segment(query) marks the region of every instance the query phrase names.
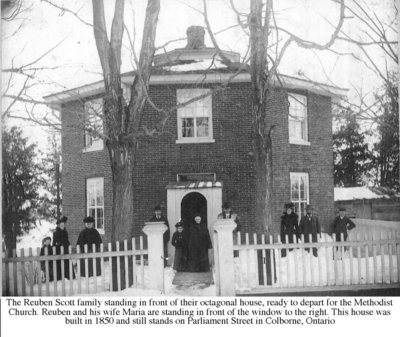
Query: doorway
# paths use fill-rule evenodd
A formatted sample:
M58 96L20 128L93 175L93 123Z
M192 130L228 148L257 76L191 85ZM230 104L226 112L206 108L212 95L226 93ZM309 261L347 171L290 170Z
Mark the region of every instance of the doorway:
M203 220L207 222L207 201L205 197L201 194L197 192L191 192L185 196L182 200L181 205L181 218L184 222L184 223L189 225L193 222L193 218L195 214L200 214Z

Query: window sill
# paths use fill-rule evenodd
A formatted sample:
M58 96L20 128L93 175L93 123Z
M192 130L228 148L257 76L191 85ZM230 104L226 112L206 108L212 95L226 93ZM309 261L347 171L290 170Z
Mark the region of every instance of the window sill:
M310 146L310 142L308 141L297 139L289 139L289 144L300 145Z
M200 138L193 138L191 139L180 139L176 140L176 144L184 144L201 143L215 143L215 139L205 138L204 139Z
M104 149L104 147L88 147L90 148L85 148L81 151L84 153L90 152L103 151Z

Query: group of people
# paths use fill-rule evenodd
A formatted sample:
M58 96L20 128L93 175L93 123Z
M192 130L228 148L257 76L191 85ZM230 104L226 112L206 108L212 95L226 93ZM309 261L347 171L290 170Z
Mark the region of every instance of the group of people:
M281 218L281 239L283 243L294 243L294 240L298 240L303 233L304 237L304 243L310 243L310 233L312 242L318 242L318 237L321 233L320 225L317 217L314 212L314 208L310 205L306 205L306 214L298 222L298 216L294 211L294 203L287 203L285 206L285 211ZM343 240L346 241L348 236L348 230L355 228L354 222L345 215L346 208L339 208L339 215L333 220L333 233L335 233L336 241L340 241L343 234ZM313 254L316 258L318 254L317 248L313 248ZM282 257L286 257L286 250L282 250Z
M70 242L66 228L67 217L63 215L56 223L57 226L53 234L53 241L49 235L43 239L43 244L40 253L41 256L48 255L54 255L53 248L51 247L55 247L55 254L60 255L69 253ZM83 219L85 227L80 233L78 238L77 245L82 253L85 252L85 245L87 245L87 253L93 252L93 244L97 252L102 242L100 234L94 227L95 219L89 216ZM56 280L62 280L62 269L64 269L64 277L65 279L75 278L75 272L72 267L72 276L70 272L70 262L68 258L56 260ZM46 266L46 261L41 261L42 279L45 280L46 276L46 268L48 269L48 277L50 282L54 280L53 264L52 261L47 262L47 267ZM93 259L88 258L88 264L87 273L89 277L94 275ZM85 262L83 259L80 264L80 276L86 276L86 271ZM101 275L101 264L100 259L96 259L96 276ZM64 268L62 266L64 263Z

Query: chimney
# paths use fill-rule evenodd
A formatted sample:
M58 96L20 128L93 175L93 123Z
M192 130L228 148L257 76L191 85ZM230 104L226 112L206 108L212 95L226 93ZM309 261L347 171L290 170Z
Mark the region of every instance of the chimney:
M204 49L205 45L204 41L205 31L203 27L199 26L189 26L186 32L187 36L187 44L186 49Z

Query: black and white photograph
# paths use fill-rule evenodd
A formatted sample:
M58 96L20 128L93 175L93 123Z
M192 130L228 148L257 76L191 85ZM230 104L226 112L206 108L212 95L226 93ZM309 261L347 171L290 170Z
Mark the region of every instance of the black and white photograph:
M2 297L105 297L207 297L218 298L273 297L400 296L400 222L398 21L399 1L393 0L11 0L1 1L2 97Z

